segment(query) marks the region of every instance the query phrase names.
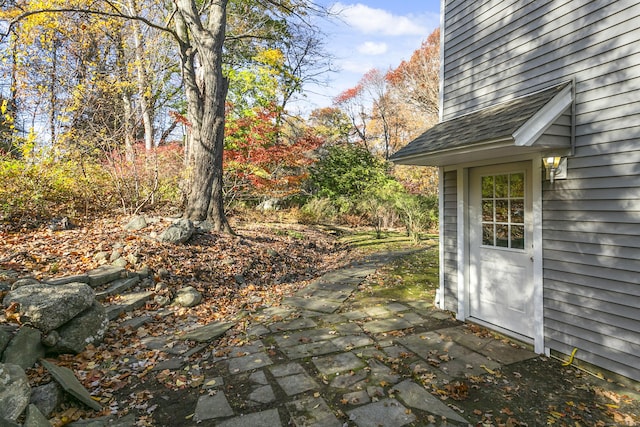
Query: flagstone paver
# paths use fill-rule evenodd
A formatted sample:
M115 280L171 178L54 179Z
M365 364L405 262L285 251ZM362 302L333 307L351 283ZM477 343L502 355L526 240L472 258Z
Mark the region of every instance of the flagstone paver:
M333 353L340 350L336 345L329 341L322 341L320 342L314 342L306 344L302 344L295 346L282 348L281 351L290 359L294 360Z
M383 426L388 427L400 427L408 424L416 420L416 416L408 410L395 399L385 399L377 402L368 404L352 410L348 411L349 419L354 422L359 427Z
M343 400L349 405L360 405L372 402L371 399L366 390L362 390L348 393L343 396Z
M278 322L273 324L268 327L272 332L285 331L289 331L316 327L317 325L314 321L308 318L302 317L291 321L283 322Z
M270 385L262 385L254 389L248 396L249 400L255 402L263 404L274 402L276 399L275 393Z
M229 403L224 393L218 393L214 395L204 395L199 398L196 406L194 418L197 422L204 421L212 419L228 417L234 415L234 412Z
M342 423L336 416L323 399L313 397L298 400L285 404L290 413L292 423L297 427L307 427L311 426L318 427L342 427Z
M265 411L247 414L230 419L217 424L215 425L219 427L278 427L282 425L280 417L277 409L271 409Z
M301 297L287 297L282 300L284 304L304 309L326 313L334 313L339 308L343 301L327 298L321 299Z
M252 354L232 359L231 358L228 362L229 371L233 374L250 371L261 367L270 365L273 363L269 357L265 354L257 353L259 354Z
M387 318L373 321L365 323L363 327L365 331L369 332L374 334L406 329L411 328L413 325L406 320L402 318Z
M459 422L468 423L466 419L450 408L438 398L434 396L423 387L410 380L406 380L394 386L393 390L397 392L399 399L403 401L409 407L429 412L435 415Z
M203 350L235 324L228 322L216 322L203 326L196 326L181 337L148 337L143 341L147 348L164 352L169 358L158 367L178 372L188 369L195 373L201 369L204 377L192 420L183 422L191 427L197 424L229 427L279 427L284 426L313 427L430 425L429 419L447 419L446 426L467 426L467 421L427 388L407 377L409 373L428 373L431 383L440 386L457 378L492 372L503 365L533 357L532 353L492 337L476 335L446 312L435 309L430 301L378 303L351 308L348 299L357 289L358 284L390 258L388 254L326 274L283 301L283 306L266 308L249 316L244 343L214 348L203 353L202 364L185 366L189 356ZM401 361L408 370L400 373L394 365ZM200 342L198 346L190 345L189 340Z
M327 375L330 375L342 372L358 369L364 367L364 362L354 354L350 353L339 353L339 354L327 356L316 359L312 361L320 373Z
M318 383L311 378L306 372L298 374L275 379L279 385L288 396L292 396L311 390L318 388Z
M331 342L335 345L342 350L347 351L356 348L368 346L374 344L374 341L366 335L348 335L332 339Z

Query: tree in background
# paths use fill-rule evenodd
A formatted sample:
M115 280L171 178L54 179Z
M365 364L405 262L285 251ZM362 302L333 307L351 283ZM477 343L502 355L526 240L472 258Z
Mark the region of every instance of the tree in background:
M408 61L402 61L400 65L387 74L387 78L394 91L403 99L425 115L426 123L431 126L437 122L439 111L439 84L440 62L440 31L437 27L413 54Z
M308 121L309 126L313 128L316 133L325 139L325 144L345 143L349 141L349 137L351 130L351 123L350 119L343 111L336 107L327 107L314 110L310 114Z
M367 101L363 86L359 84L354 87L346 90L339 94L333 101L334 105L338 108L342 110L349 119L351 123L351 130L350 135L352 139L362 144L365 148L369 149L369 143L367 131L367 127L370 116L368 109Z
M307 20L311 14L322 13L322 9L307 0L223 0L201 4L193 0L175 0L168 8L145 1L144 5L131 0L123 4L98 1L88 4L82 1L50 2L45 5L34 1L23 1L6 9L3 18L9 22L9 31L15 34L20 26L31 20L45 19L57 22L64 17L90 17L129 26L131 43L91 44L100 55L112 62L125 57L124 47L132 47L133 66L120 99L132 99L129 94L132 87L138 90L139 110L146 135L155 134L153 129L147 132L145 113L149 111L153 90L142 90L144 81L150 78L148 64L140 57L149 55L149 46L144 44L142 26L165 36L180 59L179 67L183 86L183 108L176 117L182 117L188 131L187 154L190 176L184 216L194 220L209 219L215 229L230 231L223 207L223 159L226 100L229 82L223 64L227 64L229 69L249 63L257 51L280 42L280 51L286 53L279 75L284 83L279 105L284 105L299 88L307 72L316 69L320 43L313 39L314 30ZM105 85L93 93L106 93L106 123L123 130L125 136L132 127L128 126L129 109L114 107L118 85ZM110 76L117 75L118 81L124 83L122 69L115 66L90 68L86 69ZM51 117L55 118L59 97L51 90ZM99 116L88 109L81 109L80 119ZM302 27L307 31L306 43L298 43ZM78 101L81 97L70 97L78 108L87 104ZM67 25L68 29L77 31L82 21L78 20L76 25ZM114 136L113 129L107 129L105 135ZM90 123L92 120L76 120L75 123Z
M370 70L364 75L355 87L345 90L334 100L335 107L341 109L351 120L352 134L358 135L363 144L371 153L379 154L385 158L404 146L427 129L437 123L438 115L439 70L440 66L439 51L439 29L435 29L407 61L403 61L397 68L384 72L380 70ZM404 166L393 166L392 172L411 194L437 195L437 170L433 168Z

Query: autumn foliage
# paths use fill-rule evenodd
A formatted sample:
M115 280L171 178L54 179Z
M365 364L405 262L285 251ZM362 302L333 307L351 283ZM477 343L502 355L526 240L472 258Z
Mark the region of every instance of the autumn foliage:
M226 128L225 175L229 199L256 200L267 197L282 197L299 192L301 183L307 177L307 167L314 161L312 152L322 144L323 140L309 131L304 131L300 137L286 138L276 120L278 112L276 107L255 109L252 113L236 119L228 119Z

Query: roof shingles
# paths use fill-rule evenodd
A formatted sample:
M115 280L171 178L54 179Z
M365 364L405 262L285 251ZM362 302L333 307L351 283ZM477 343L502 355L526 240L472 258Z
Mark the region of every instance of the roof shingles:
M474 112L440 123L429 129L391 156L391 160L398 160L410 157L432 153L447 149L466 147L491 141L513 138L513 134L546 104L565 88L568 84L564 83L533 94L522 97Z

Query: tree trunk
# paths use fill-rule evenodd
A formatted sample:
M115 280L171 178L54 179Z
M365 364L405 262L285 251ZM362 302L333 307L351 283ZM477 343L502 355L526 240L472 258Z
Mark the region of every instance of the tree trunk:
M50 114L49 118L50 134L50 142L52 146L56 145L56 118L58 113L57 108L57 82L58 48L58 44L55 39L52 43L53 46L51 62L51 68L49 93L50 99Z
M227 0L214 1L209 4L206 22L202 22L194 0L176 0L176 31L181 40L181 63L187 101L187 116L190 123L189 146L192 153L192 173L190 186L184 217L196 221L208 219L217 231L231 231L223 207L222 177L225 115L225 103L228 87L228 83L222 72L222 50L225 34Z
M133 32L133 37L135 50L136 66L136 78L138 90L140 107L144 129L145 150L150 151L154 145L154 132L151 103L149 93L149 86L148 75L145 62L146 55L144 49L142 32L138 21L132 19L131 23ZM138 9L134 0L128 0L127 5L130 14L135 16L138 15Z

